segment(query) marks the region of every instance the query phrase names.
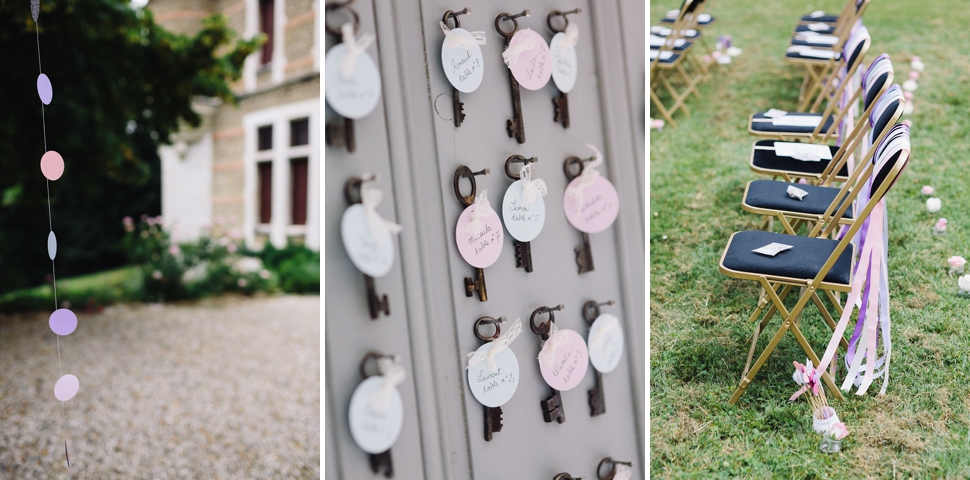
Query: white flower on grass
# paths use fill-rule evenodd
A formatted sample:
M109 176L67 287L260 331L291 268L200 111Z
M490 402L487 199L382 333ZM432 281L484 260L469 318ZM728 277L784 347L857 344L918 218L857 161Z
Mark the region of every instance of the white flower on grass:
M934 213L938 212L941 208L941 199L936 197L932 197L927 199L926 204L926 208L928 213Z
M917 82L914 80L909 79L904 82L903 81L902 88L906 91L913 91L917 90L918 86Z
M966 258L959 256L952 256L947 260L951 268L956 269L963 268L966 263Z
M958 278L958 285L960 289L963 293L970 293L970 274L968 274Z

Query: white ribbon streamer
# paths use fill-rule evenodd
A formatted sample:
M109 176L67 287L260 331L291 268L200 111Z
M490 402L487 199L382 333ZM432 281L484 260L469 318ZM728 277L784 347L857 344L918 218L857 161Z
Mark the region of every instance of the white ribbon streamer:
M555 360L556 355L555 353L557 348L566 344L569 338L566 330L561 331L556 327L555 323L551 323L548 339L544 342L540 352L537 358L543 364L548 367L552 366Z
M374 409L381 413L386 412L390 406L391 393L396 387L404 381L406 374L403 366L395 363L392 359L386 358L382 358L377 361L383 381L381 386L371 399L371 404Z
M526 51L531 50L536 47L536 40L534 36L530 36L530 37L514 45L509 46L502 54L504 62L510 69L516 67L518 60L520 54Z
M613 480L630 480L633 474L632 470L629 466L622 464L614 464L614 473Z
M590 350L599 350L600 345L605 339L605 335L614 328L618 327L619 323L619 319L611 316L612 317L607 317L602 320L603 326L592 333L589 338Z
M353 24L348 22L341 26L342 38L342 43L346 45L348 50L341 62L340 77L346 80L352 75L356 68L357 57L366 51L366 50L375 39L374 35L367 33L362 34L359 38L355 38Z
M565 36L558 44L560 49L571 47L575 47L577 44L579 35L579 31L578 26L574 23L570 23L566 28L564 32Z
M455 33L443 22L439 21L439 24L446 37L444 45L448 48L455 48L460 47L466 50L473 50L478 45L486 45L486 37L484 31L468 32L470 36Z
M484 360L492 372L497 371L498 367L494 361L495 356L509 346L522 331L521 319L517 319L508 331L501 334L498 339L491 342L490 347L486 350L476 350L476 352L467 354L468 362L466 369L470 368Z
M577 200L577 206L576 210L577 214L581 213L583 198L583 191L594 183L599 178L600 172L595 168L603 163L603 157L601 152L594 146L587 143L586 146L594 152L596 159L584 168L577 182L566 189L566 194Z
M482 222L481 217L489 216L494 214L494 211L491 207L486 195L488 190L483 190L475 199L474 207L470 214L470 221L466 228L466 232L475 235L480 234L482 227Z
M380 245L386 244L390 239L391 234L398 234L402 229L401 225L395 223L384 219L377 213L376 208L382 200L383 196L382 191L370 185L370 182L363 182L360 189L360 194L361 202L365 209L367 222L373 239Z
M538 196L544 196L548 193L545 182L541 179L532 180L532 164L525 164L520 170L519 176L522 183L522 197L524 205L528 205L534 202Z

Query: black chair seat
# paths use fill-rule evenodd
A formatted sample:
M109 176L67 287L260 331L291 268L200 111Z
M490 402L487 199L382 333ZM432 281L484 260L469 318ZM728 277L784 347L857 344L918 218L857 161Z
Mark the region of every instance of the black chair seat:
M835 30L835 26L829 26L825 29L822 29L817 31L816 33L825 34L832 34ZM803 32L812 31L808 25L798 25L795 30L797 32Z
M838 188L799 184L772 180L755 180L750 183L743 201L745 205L756 208L786 211L817 215L825 213L826 209L831 205L840 189ZM787 189L791 184L809 193L800 200L790 197L787 193ZM850 205L842 218L853 219L852 206Z
M820 238L805 237L755 230L735 233L729 241L722 263L723 268L753 274L786 277L806 280L815 278L838 245L838 241ZM851 269L852 247L844 251L824 278L824 282L848 285L851 277ZM774 242L790 245L794 248L779 253L773 257L755 253L751 251Z
M682 45L678 46L676 46L672 49L675 51L682 51L688 48L692 45L692 42L689 42L685 41ZM658 50L662 47L661 46L657 46L651 45L650 48L652 50Z
M824 15L817 17L811 17L809 14L802 16L801 21L803 22L818 23L816 22L825 23L836 23L838 19L838 15Z
M778 156L774 150L755 149L753 150L752 165L761 169L810 174L821 174L829 164L831 160L821 160L817 162L798 160L792 157ZM755 143L755 147L773 147L775 140L762 140ZM837 177L848 177L849 174L847 165L844 164ZM836 146L829 146L833 157L835 156L839 148Z
M769 121L751 121L749 126L751 130L758 132L771 133L810 134L815 130L815 127L805 126L774 126L770 118L764 116L764 112L759 112L754 115L753 119L766 119ZM834 120L834 115L829 115L828 119L824 123L821 132L827 132L831 127ZM813 113L789 112L787 116L810 116L821 117L821 114Z
M798 52L786 52L786 58L805 60L817 62L826 62L831 59L824 58L808 55L803 55ZM841 57L841 53L837 51L835 57L831 60L838 61Z
M696 23L700 26L707 26L715 22L717 18L713 17L712 17L706 22L699 21ZM660 21L663 23L674 23L677 19L673 17L665 17Z

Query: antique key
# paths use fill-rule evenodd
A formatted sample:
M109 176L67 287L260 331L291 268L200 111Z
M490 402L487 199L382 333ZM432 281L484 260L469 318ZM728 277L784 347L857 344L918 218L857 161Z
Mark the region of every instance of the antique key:
M506 318L495 319L491 317L485 316L480 318L475 322L474 327L475 335L484 343L492 342L499 338L501 331L500 324L505 322ZM503 426L502 421L502 407L492 407L484 406L485 410L484 414L485 426L485 432L484 437L486 441L491 441L493 437L493 433L500 432ZM480 325L494 325L495 330L492 336L485 336L480 333Z
M570 23L567 15L582 13L581 7L573 10L564 12L558 10L554 10L549 13L547 17L547 25L549 29L555 33L565 32ZM551 99L554 106L554 121L558 123L562 124L563 128L569 128L570 126L568 103L568 93L560 91L560 95ZM555 16L562 16L565 23L562 28L555 28L552 21Z
M459 90L453 86L453 116L456 128L460 126L465 117L463 110L463 104L459 98ZM457 12L450 10L446 11L441 21L447 25L449 18L453 19L455 24L454 28L460 28L460 22L458 16L471 13L470 7L466 7L465 9Z
M389 305L387 295L379 295L376 290L374 278L364 273L366 289L367 289L367 299L370 315L372 320L378 319L382 313L386 316L390 316ZM360 193L360 189L364 179L357 177L351 177L345 184L344 192L345 198L349 205L353 205L361 202ZM377 179L373 176L366 179L369 180Z
M586 476L580 477L572 477L571 474L570 474L566 472L562 472L553 477L553 480L584 480Z
M632 462L615 461L610 457L604 457L598 465L596 470L597 478L600 480L614 480L618 470L617 465L624 465L628 469L634 466ZM604 473L603 466L609 466L609 470Z
M454 178L454 189L456 196L463 205L468 206L472 205L475 201L477 190L477 186L474 177L478 175L486 175L490 174L490 169L486 168L478 172L472 172L469 167L462 165L456 171ZM469 277L464 277L464 284L466 297L472 297L477 289L481 303L487 301L487 292L483 268L476 268L475 278ZM467 196L461 195L459 182L461 178L469 178L472 187L471 194Z
M532 314L530 318L530 326L534 334L539 335L543 341L548 341L551 326L554 321L554 311L561 311L565 307L561 304L556 307L538 307ZM560 390L553 389L553 393L539 402L542 410L544 421L549 424L554 421L560 424L564 423L565 419ZM542 313L548 313L549 319L541 324L537 327L535 321L536 317Z
M524 268L526 272L533 273L533 265L531 255L531 242L521 242L517 240L513 240L513 242L517 268ZM514 180L519 180L520 176L511 172L511 163L522 163L526 165L539 162L537 157L527 158L520 155L513 155L508 158L505 164L505 172L508 177Z
M355 152L356 148L353 119L340 116L340 122L326 122L326 144L335 147L346 147L349 153ZM353 0L342 2L330 2L325 5L325 12L330 13L334 11L343 9L352 15L354 24L354 34L358 32L360 25L360 19L358 13L350 6L353 2ZM335 28L325 22L327 32L341 39L342 32L339 28Z
M579 267L579 274L590 272L594 270L593 260L590 245L589 234L586 232L582 232L582 238L583 244L579 247L574 248L576 255L576 261ZM584 163L594 161L596 156L585 159L581 159L575 156L571 156L566 159L564 163L564 172L568 180L571 181L580 175L583 169ZM578 165L579 169L578 173L572 174L572 165Z
M598 369L594 368L595 372L595 384L594 388L588 391L588 401L590 408L590 416L595 416L606 413L602 374ZM600 315L600 306L608 305L612 306L616 303L612 300L606 302L600 303L593 301L586 301L583 306L583 317L591 328L593 324Z
M525 143L524 127L520 97L520 85L512 73L510 68L509 73L514 113L514 118L507 120L507 130L509 137L515 137L519 144ZM500 13L495 20L495 28L505 39L505 48L508 48L512 38L518 30L517 18L530 16L530 11L527 9L518 14ZM502 20L511 20L515 26L511 32L507 32L502 29L500 25Z

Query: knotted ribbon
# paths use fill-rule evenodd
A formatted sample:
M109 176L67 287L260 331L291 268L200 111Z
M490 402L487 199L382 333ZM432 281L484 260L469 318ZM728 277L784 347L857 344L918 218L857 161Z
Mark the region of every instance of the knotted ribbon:
M354 28L353 24L348 22L341 26L342 38L342 43L347 46L347 52L341 62L340 75L342 79L346 80L354 73L358 56L366 52L367 49L375 39L374 35L367 33L362 34L359 39L354 37Z
M611 316L603 318L602 322L602 326L591 334L589 340L589 349L598 351L600 349L600 345L605 339L606 333L619 326L619 319Z
M614 471L613 480L630 480L633 474L632 470L629 466L622 464L614 464Z
M534 36L531 36L526 39L513 45L510 45L502 54L504 62L510 69L516 67L520 54L526 51L531 50L536 47L536 40Z
M541 179L532 180L532 164L525 164L520 170L519 176L522 183L522 197L524 205L528 205L534 202L538 196L544 196L548 193L545 182Z
M601 152L594 146L588 143L585 145L595 153L595 160L585 167L579 177L579 181L569 186L566 190L566 194L576 199L577 203L576 214L582 213L583 191L594 183L599 178L600 172L595 168L603 163L603 157Z
M482 227L482 222L481 217L489 216L494 214L494 211L491 207L486 195L488 190L483 190L476 198L470 216L470 221L466 228L466 232L475 235L480 234Z
M544 365L548 367L552 366L555 360L557 348L565 345L570 340L566 330L559 331L555 324L551 322L548 339L543 344L540 352L537 358Z
M471 36L455 33L443 22L439 21L440 26L445 35L445 46L448 48L455 48L460 47L466 50L473 50L478 45L486 45L485 31L467 32Z
M375 392L371 399L371 406L380 413L386 412L390 406L391 393L399 384L403 382L406 376L404 368L389 358L382 358L378 360L378 365L383 381L379 390Z
M476 352L467 354L468 362L466 369L470 368L484 360L492 372L497 371L498 368L494 361L495 356L509 346L522 331L521 319L517 319L508 331L503 333L495 340L490 343L491 346L486 350L476 350Z
M565 37L560 40L558 44L560 49L571 47L575 47L578 41L579 31L578 26L574 23L570 23L566 28L564 33Z
M361 202L365 209L367 221L371 235L376 242L380 245L386 244L390 239L391 234L398 234L402 229L401 225L395 223L384 219L377 213L376 208L382 200L383 196L382 191L370 185L370 182L365 182L361 185L360 192Z

